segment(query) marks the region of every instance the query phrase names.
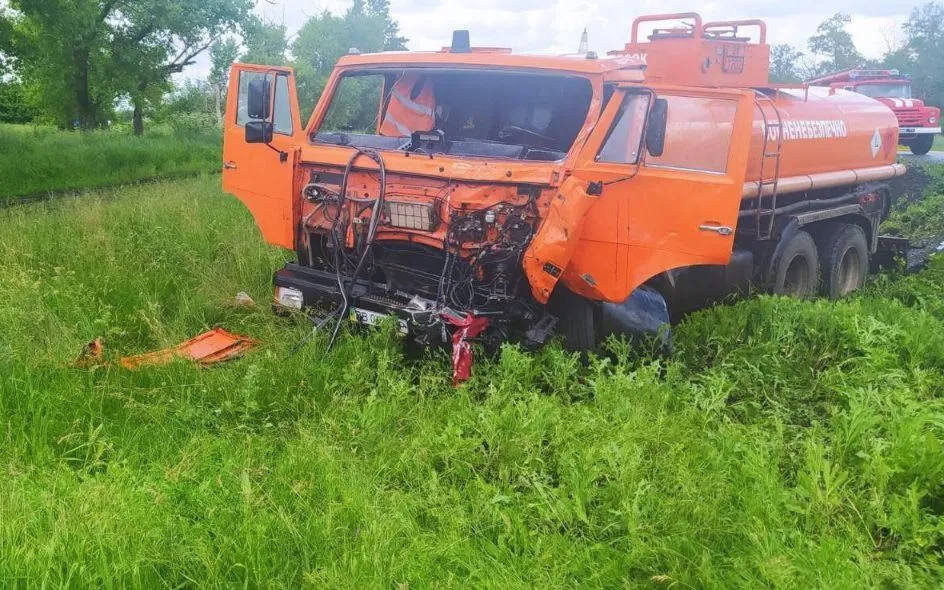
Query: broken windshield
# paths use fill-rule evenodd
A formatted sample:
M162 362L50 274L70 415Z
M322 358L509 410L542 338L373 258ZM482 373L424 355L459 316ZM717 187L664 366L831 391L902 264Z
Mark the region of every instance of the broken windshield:
M555 161L564 157L584 124L592 97L592 89L588 80L577 76L513 72L494 72L424 69L347 72L340 80L321 126L312 134L311 141L343 145L470 156Z

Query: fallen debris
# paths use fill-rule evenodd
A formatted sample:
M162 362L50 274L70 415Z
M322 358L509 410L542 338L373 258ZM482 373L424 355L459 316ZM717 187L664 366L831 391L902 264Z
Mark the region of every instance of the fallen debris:
M243 307L255 307L255 302L249 294L245 292L241 291L235 297L235 305Z
M142 366L167 364L176 358L190 360L204 366L233 359L258 344L256 340L229 332L221 328L217 328L199 335L173 347L147 353L119 358L117 364L126 369L135 369ZM85 367L105 364L104 359L104 349L101 339L98 338L86 345L75 366Z

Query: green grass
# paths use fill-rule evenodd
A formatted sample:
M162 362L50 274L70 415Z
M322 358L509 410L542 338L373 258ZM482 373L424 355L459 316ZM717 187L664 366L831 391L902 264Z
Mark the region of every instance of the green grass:
M392 329L344 336L329 354L321 337L292 357L289 350L310 331L306 323L275 318L268 309L270 275L286 254L262 244L249 216L235 200L219 193L217 177L178 181L88 195L88 199L27 206L0 213L0 583L84 587L495 587L933 588L944 585L944 302L944 264L939 257L923 275L878 280L862 297L838 303L760 298L697 313L676 330L678 356L661 366L636 357L614 342L614 356L583 365L554 345L534 355L507 346L494 361L480 362L470 383L452 390L444 354L419 362L405 360ZM236 362L202 371L184 362L137 371L70 368L83 343L103 334L110 356L168 346L216 324L262 339L262 346ZM241 289L260 302L254 310L229 305Z
M220 170L221 139L216 132L196 131L184 134L158 129L150 131L143 137L135 137L126 129L118 131L68 132L49 127L0 124L0 173L0 202L8 198L110 186L144 180L189 175Z

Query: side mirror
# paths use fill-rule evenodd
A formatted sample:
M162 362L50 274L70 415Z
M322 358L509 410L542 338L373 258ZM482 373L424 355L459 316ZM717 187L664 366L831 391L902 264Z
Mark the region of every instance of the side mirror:
M269 119L270 115L271 96L270 91L270 83L267 75L253 76L250 80L248 85L247 114L250 119L259 119L264 120Z
M668 110L668 103L667 99L661 99L657 98L649 114L648 118L646 134L646 147L649 154L656 157L661 156L664 152Z
M248 121L245 125L245 143L271 143L273 136L273 123L266 121Z

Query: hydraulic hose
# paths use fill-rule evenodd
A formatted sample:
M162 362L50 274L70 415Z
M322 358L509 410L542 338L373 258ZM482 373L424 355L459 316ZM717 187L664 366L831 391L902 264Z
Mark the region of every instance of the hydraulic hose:
M328 352L332 348L349 308L350 297L354 286L359 277L370 254L383 213L383 207L385 199L386 183L385 163L381 155L375 150L357 148L347 163L342 179L340 190L338 215L334 222L332 229L336 275L342 299L338 312L339 315L327 347ZM356 162L362 156L367 157L373 160L378 164L380 172L380 183L378 195L374 202L367 233L363 243L358 261L347 285L341 274L341 267L340 254L343 244L338 235L338 227L345 202L348 198L347 189L350 174ZM361 203L361 198L356 200Z

